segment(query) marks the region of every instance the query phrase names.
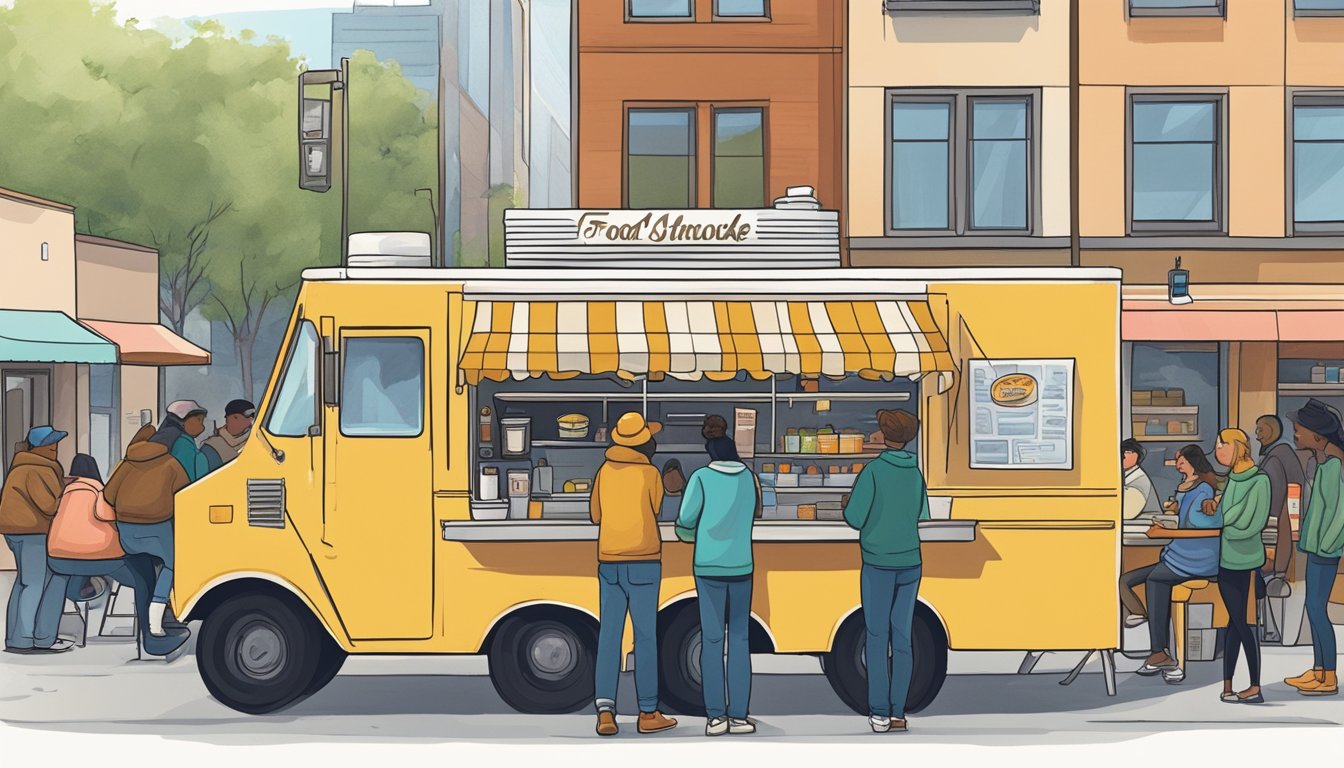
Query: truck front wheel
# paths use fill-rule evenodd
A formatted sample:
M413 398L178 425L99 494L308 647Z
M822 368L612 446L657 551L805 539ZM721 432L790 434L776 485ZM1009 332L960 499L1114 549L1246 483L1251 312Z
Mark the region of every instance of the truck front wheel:
M204 620L196 652L199 673L211 696L232 709L250 714L266 714L291 706L317 690L332 678L345 657L337 647L334 653L326 644L335 645L306 609L292 601L268 594L249 593L229 597Z
M865 645L866 633L862 611L858 611L845 622L837 634L832 650L823 656L824 672L833 689L845 704L859 714L869 715ZM907 713L917 713L933 702L942 686L946 676L948 646L946 636L940 624L930 611L921 606L915 613L912 629L913 672L906 702Z

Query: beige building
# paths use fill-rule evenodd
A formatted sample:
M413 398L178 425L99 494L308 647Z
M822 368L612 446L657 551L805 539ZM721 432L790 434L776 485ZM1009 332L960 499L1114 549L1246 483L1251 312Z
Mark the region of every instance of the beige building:
M847 24L847 229L851 265L950 266L984 264L1068 265L1070 261L1070 0L996 0L992 3L889 0L882 2L850 2Z
M0 480L31 426L49 424L71 435L62 443L59 459L67 467L76 452L92 454L106 478L139 425L158 420L159 365L209 364L209 353L185 341L158 323L158 253L153 248L74 233L74 207L0 188L0 273L6 278L0 282L0 435L3 439ZM0 550L0 569L13 567L8 548Z

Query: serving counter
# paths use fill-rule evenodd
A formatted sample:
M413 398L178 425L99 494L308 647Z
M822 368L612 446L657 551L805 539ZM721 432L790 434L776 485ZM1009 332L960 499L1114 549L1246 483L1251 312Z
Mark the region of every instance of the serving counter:
M442 538L446 541L475 542L510 541L597 541L599 526L585 521L505 520L501 521L441 521ZM858 541L858 532L841 523L809 521L775 521L766 520L756 522L753 528L753 542L815 542ZM977 524L974 520L928 520L918 523L921 542L970 542L975 540ZM671 523L659 523L661 539L666 542L678 541Z

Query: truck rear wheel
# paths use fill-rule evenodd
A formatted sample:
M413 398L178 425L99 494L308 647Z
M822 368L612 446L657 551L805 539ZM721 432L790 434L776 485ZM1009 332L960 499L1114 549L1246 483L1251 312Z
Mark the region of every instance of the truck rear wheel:
M492 684L505 703L519 712L537 714L562 714L576 712L594 701L597 635L594 628L578 617L521 615L508 618L500 625L488 650L489 667Z
M269 594L248 593L232 596L217 607L204 621L196 652L199 674L211 696L232 709L250 714L266 714L291 706L325 685L338 670L345 655L323 647L332 642L308 611L293 601Z
M866 632L861 609L851 616L842 626L836 637L832 650L823 656L824 672L834 691L846 705L859 714L869 715L866 662L865 656ZM907 713L917 713L933 702L942 686L946 676L948 650L946 636L940 624L931 612L921 606L916 610L912 627L913 672L907 699Z

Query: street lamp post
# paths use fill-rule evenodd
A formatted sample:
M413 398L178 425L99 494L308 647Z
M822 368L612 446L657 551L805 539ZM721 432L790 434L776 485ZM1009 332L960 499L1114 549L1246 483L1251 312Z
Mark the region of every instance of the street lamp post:
M349 112L348 103L349 59L342 57L339 69L311 70L301 73L298 80L299 114L299 187L306 190L323 193L331 188L333 160L339 162L341 195L341 264L346 264L349 245L349 174ZM333 112L338 119L333 130Z

